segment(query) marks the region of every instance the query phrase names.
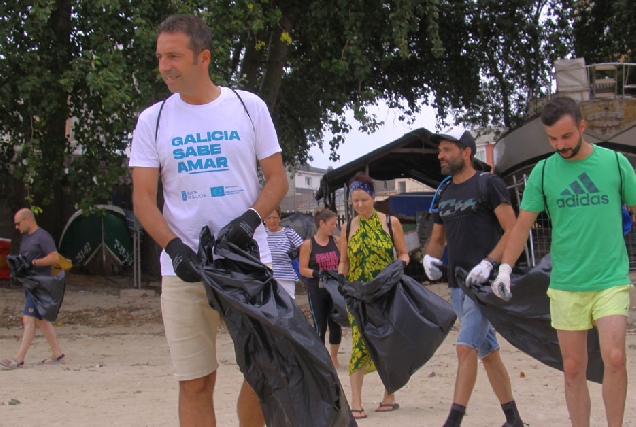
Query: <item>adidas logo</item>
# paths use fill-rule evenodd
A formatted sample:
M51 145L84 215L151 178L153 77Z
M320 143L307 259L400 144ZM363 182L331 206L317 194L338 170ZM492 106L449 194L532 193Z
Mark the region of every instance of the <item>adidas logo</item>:
M583 206L589 206L605 204L609 204L609 196L605 194L600 194L600 191L588 175L584 172L564 190L559 194L564 197L557 199L557 204L559 208Z

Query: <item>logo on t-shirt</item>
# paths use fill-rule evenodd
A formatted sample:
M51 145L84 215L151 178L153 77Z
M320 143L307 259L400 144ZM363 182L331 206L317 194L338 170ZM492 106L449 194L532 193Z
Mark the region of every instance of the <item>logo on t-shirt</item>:
M578 176L578 179L569 184L570 185L559 194L565 197L557 198L557 206L561 208L583 206L592 206L610 203L609 202L609 196L605 194L600 194L600 190L598 188L588 175L584 172Z
M199 199L207 197L208 196L204 193L200 193L196 191L181 191L181 193L182 201L186 202L192 200Z

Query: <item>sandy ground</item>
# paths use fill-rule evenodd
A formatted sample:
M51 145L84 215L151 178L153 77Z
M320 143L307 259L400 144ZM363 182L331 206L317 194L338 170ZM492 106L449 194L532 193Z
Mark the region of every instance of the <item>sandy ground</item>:
M66 365L40 366L36 363L49 355L49 347L39 332L27 356L25 369L0 372L0 426L14 427L47 426L137 426L144 427L177 426L177 384L172 378L167 344L163 335L160 312L160 298L155 288L130 289L112 280L72 276L56 329L67 360ZM377 374L366 375L362 401L369 417L358 422L360 426L376 427L393 425L410 426L439 426L443 424L452 398L456 366L455 347L456 332L452 331L431 361L414 375L408 385L397 393L400 410L381 414L373 411L382 395L382 386ZM526 424L539 427L570 425L563 395L562 374L521 353L504 341L502 345L502 357L509 371L516 400ZM218 339L218 358L220 365L215 396L218 426L237 426L236 401L242 377L236 363L231 339L225 330L221 330ZM21 287L0 287L0 357L11 357L18 348L22 332L21 323L23 296ZM477 382L463 425L469 427L499 427L505 419L481 367ZM625 425L636 427L636 335L632 329L628 336L628 370L630 378ZM600 385L590 383L593 427L605 425ZM346 329L341 349L339 374L346 394L351 395L346 367L352 339ZM297 301L302 308L307 308L306 295L299 295Z

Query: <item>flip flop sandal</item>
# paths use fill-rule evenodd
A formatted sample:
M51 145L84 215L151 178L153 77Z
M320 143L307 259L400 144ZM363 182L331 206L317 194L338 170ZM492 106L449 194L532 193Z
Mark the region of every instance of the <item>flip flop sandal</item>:
M357 410L353 409L350 409L350 413L351 412L354 419L363 419L367 418L367 416L364 412L364 409ZM359 415L356 415L357 414Z
M380 403L380 404L376 409L375 411L378 412L390 412L399 409L399 403L387 404ZM389 409L381 409L383 408L391 408Z
M24 361L19 362L17 359L13 358L12 359L8 359L0 361L0 365L7 369L12 370L16 369L23 368L24 364Z
M53 355L49 358L43 360L38 364L43 365L50 365L65 364L65 360L62 360L65 358L65 354L61 354L58 358Z

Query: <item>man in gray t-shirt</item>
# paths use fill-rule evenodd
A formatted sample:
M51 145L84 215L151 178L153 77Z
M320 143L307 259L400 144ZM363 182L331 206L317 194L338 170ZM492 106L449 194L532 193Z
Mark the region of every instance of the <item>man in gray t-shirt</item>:
M29 209L25 208L18 211L14 217L14 225L23 235L19 253L31 262L32 267L31 271L36 275L51 275L53 265L59 262L59 256L53 239L49 233L38 227L33 212ZM26 303L23 315L24 331L20 347L14 358L1 360L0 365L8 369L22 368L24 364L24 359L34 337L36 325L40 328L51 348L52 356L43 360L39 364L58 364L65 363L65 357L58 342L53 325L39 316L34 303L29 293L25 291Z

